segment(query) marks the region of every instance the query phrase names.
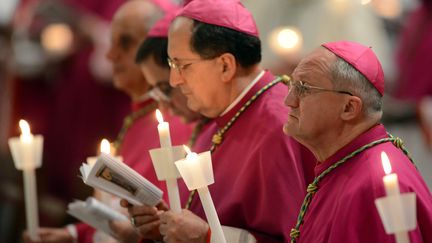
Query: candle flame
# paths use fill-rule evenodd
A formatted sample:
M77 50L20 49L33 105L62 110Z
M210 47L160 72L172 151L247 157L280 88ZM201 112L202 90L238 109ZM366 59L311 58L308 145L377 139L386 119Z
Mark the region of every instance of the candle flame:
M19 125L21 129L21 140L27 143L31 141L32 140L32 136L28 122L22 119L19 121Z
M31 134L30 130L30 126L29 126L28 122L22 119L19 121L19 125L21 129L22 135L25 135L26 136Z
M156 117L159 123L163 123L164 122L162 114L159 109L156 109Z
M100 146L100 152L103 153L110 154L111 150L110 152L110 144L108 140L106 139L102 139Z
M391 173L392 169L389 159L386 153L383 151L381 154L382 163L384 170L387 175Z
M191 154L192 153L188 146L184 145L183 146L184 150L188 153L186 154Z

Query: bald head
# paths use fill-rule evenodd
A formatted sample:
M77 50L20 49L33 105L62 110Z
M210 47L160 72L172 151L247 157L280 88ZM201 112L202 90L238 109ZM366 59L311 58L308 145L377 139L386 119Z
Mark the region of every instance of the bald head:
M150 1L146 0L132 0L126 2L118 9L113 18L111 26L111 46L107 56L113 65L113 78L115 87L127 93L133 100L137 99L148 91L149 86L141 73L139 66L134 63L135 55L139 45L145 39L150 28L162 15L162 11Z
M113 25L116 24L124 26L128 29L132 29L140 35L145 37L148 31L153 25L163 14L161 10L155 5L151 1L145 0L131 0L124 3L116 12L113 18L112 23Z

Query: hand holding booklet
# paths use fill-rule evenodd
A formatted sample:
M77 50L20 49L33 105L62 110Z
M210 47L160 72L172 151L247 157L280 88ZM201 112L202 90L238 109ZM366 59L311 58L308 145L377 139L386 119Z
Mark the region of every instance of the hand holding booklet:
M68 204L68 208L67 212L71 215L75 217L85 223L93 227L98 230L102 231L108 234L112 235L112 232L109 226L109 221L128 221L127 217L114 209L104 204L93 197L89 197L86 201L82 201L78 200L74 202Z
M96 162L93 166L83 163L80 170L84 183L88 185L101 190L107 192L124 199L135 205L144 205L154 206L161 201L163 192L157 187L121 161L106 153L101 153Z

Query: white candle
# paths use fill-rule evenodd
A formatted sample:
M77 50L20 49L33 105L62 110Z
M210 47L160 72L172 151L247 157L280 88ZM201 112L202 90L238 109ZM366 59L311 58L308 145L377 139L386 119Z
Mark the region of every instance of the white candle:
M95 189L95 197L101 201L109 205L111 202L112 196L108 193L101 190ZM99 153L102 153L111 154L111 145L108 139L103 138L100 143L99 149ZM93 166L97 162L98 156L91 156L86 159L88 165ZM121 161L121 157L115 157L117 158Z
M180 213L181 211L181 206L178 186L177 182L177 178L167 178L166 181L167 188L170 207L173 212ZM171 140L170 136L169 123L164 121L162 114L157 108L156 113L156 117L159 123L157 127L160 140L160 144L161 148L172 148ZM173 168L174 166L174 161L171 161Z
M392 168L388 157L386 153L382 151L381 156L381 158L384 171L386 175L383 178L383 180L387 196L396 196L398 200L402 200L398 197L400 197L400 191L399 187L398 178L396 174L394 173L390 173L392 172ZM408 235L406 231L395 232L396 243L410 243ZM401 207L400 210L404 210ZM394 202L397 203L401 203L399 202Z
M156 117L159 123L157 127L159 135L160 141L160 145L162 148L167 147L171 147L171 141L169 128L169 124L168 122L164 122L163 117L160 111L157 108L156 113Z
M188 174L182 177L188 177L189 184L193 187L188 189L193 190L203 187L205 187L213 183L213 178L211 178L211 183L208 179L206 175L207 174L209 174L203 171L205 166L206 165L204 165L199 162L201 162L205 164L205 158L201 157L196 153L191 151L187 146L184 146L185 150L187 153L186 158L184 161L184 166L187 168L186 173Z
M396 195L400 194L400 193L397 174L391 173L392 171L391 165L387 155L384 151L381 154L382 164L386 175L384 176L383 180L387 196L391 196Z
M173 179L167 179L166 182L168 193L169 202L171 210L176 213L180 213L181 211L181 206L179 192L178 188L177 179L175 178Z
M23 170L24 191L26 211L27 229L32 240L40 240L38 233L37 233L39 221L38 216L38 212L36 182L35 168L39 167L41 163L42 149L43 138L38 134L35 138L31 133L29 124L24 120L20 120L19 125L22 132L19 138L13 138L9 139L9 143L14 159L15 164L17 168Z
M211 237L211 243L226 243L226 241L212 198L207 186L214 183L211 158L209 151L200 154L192 153L188 147L184 146L187 153L186 159L177 161L176 165L186 184L189 190L197 189L207 219L212 232Z

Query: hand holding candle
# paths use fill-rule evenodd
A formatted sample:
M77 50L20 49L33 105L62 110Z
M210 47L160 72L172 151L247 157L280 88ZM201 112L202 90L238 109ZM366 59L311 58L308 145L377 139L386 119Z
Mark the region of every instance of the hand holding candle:
M226 243L225 237L213 202L207 186L214 183L214 179L212 167L211 155L209 151L200 154L192 153L188 147L184 146L188 154L186 158L175 162L176 165L189 190L197 190L201 200L208 222L212 232L212 242L219 243Z
M24 188L26 209L27 227L31 240L40 240L37 231L39 222L38 217L37 195L36 190L36 184L35 169L40 167L42 162L42 157L43 137L39 135L34 136L31 133L29 124L24 120L20 120L19 125L23 134L19 137L10 138L8 142L16 168L23 171Z

